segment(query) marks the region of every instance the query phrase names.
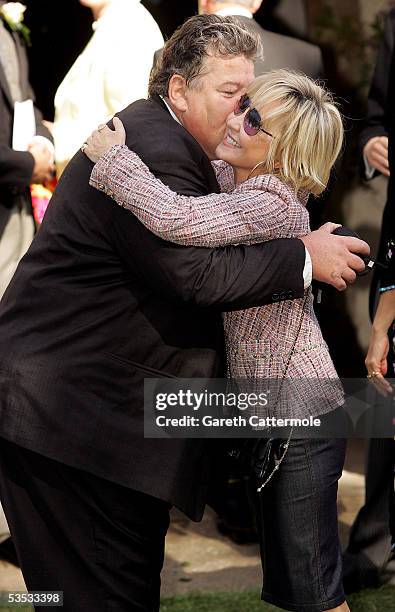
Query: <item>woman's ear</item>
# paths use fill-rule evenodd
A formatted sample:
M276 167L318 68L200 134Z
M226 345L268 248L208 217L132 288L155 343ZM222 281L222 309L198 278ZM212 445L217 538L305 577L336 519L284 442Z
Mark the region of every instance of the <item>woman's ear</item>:
M183 113L187 111L188 107L186 95L186 91L187 87L186 83L185 78L178 74L173 74L169 81L168 90L168 97L170 102L176 111Z

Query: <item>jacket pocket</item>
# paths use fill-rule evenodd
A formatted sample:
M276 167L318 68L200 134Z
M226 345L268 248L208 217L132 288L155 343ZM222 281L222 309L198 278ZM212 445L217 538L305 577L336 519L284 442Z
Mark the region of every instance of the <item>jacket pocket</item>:
M116 354L112 353L108 353L108 356L115 361L119 362L121 364L130 366L137 370L138 370L147 375L146 378L168 378L177 379L177 377L171 374L151 367L145 364L138 363L123 356Z

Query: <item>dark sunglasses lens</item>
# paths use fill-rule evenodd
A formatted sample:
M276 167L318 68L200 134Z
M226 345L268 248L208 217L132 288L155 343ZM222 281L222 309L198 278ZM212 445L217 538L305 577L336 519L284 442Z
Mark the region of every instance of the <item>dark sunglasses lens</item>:
M237 101L234 111L234 114L237 115L243 114L250 105L250 101L249 97L245 94Z
M246 115L244 119L244 129L247 135L252 136L256 135L259 131L261 126L261 117L256 109L251 109Z

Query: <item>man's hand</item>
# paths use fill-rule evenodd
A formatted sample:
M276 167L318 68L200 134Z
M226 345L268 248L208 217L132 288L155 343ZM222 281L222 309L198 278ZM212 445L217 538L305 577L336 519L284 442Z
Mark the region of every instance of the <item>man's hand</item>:
M388 136L382 136L380 137L373 137L368 141L363 150L363 154L368 164L389 178L390 175L388 157Z
M315 231L301 238L310 255L312 262L313 278L318 281L331 285L340 291L345 290L348 284L353 283L356 278L356 272L362 272L365 268L364 262L357 254L367 257L370 253L370 246L365 242L355 237L333 235L332 232L340 226L336 224L328 222Z
M34 159L34 167L32 177L32 182L42 184L51 179L55 169L53 161L53 154L45 144L38 142L33 142L28 149Z

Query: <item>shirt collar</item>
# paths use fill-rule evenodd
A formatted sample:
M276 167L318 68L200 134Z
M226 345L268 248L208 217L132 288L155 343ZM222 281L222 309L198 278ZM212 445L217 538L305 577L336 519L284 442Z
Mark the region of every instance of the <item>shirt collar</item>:
M253 18L253 14L247 9L243 8L244 7L231 6L231 7L220 9L216 12L217 15L222 16L235 16L233 15L243 16L251 19Z
M159 96L164 103L168 110L171 116L181 125L182 125L180 121L174 112L166 101L164 97L160 95L161 96Z

